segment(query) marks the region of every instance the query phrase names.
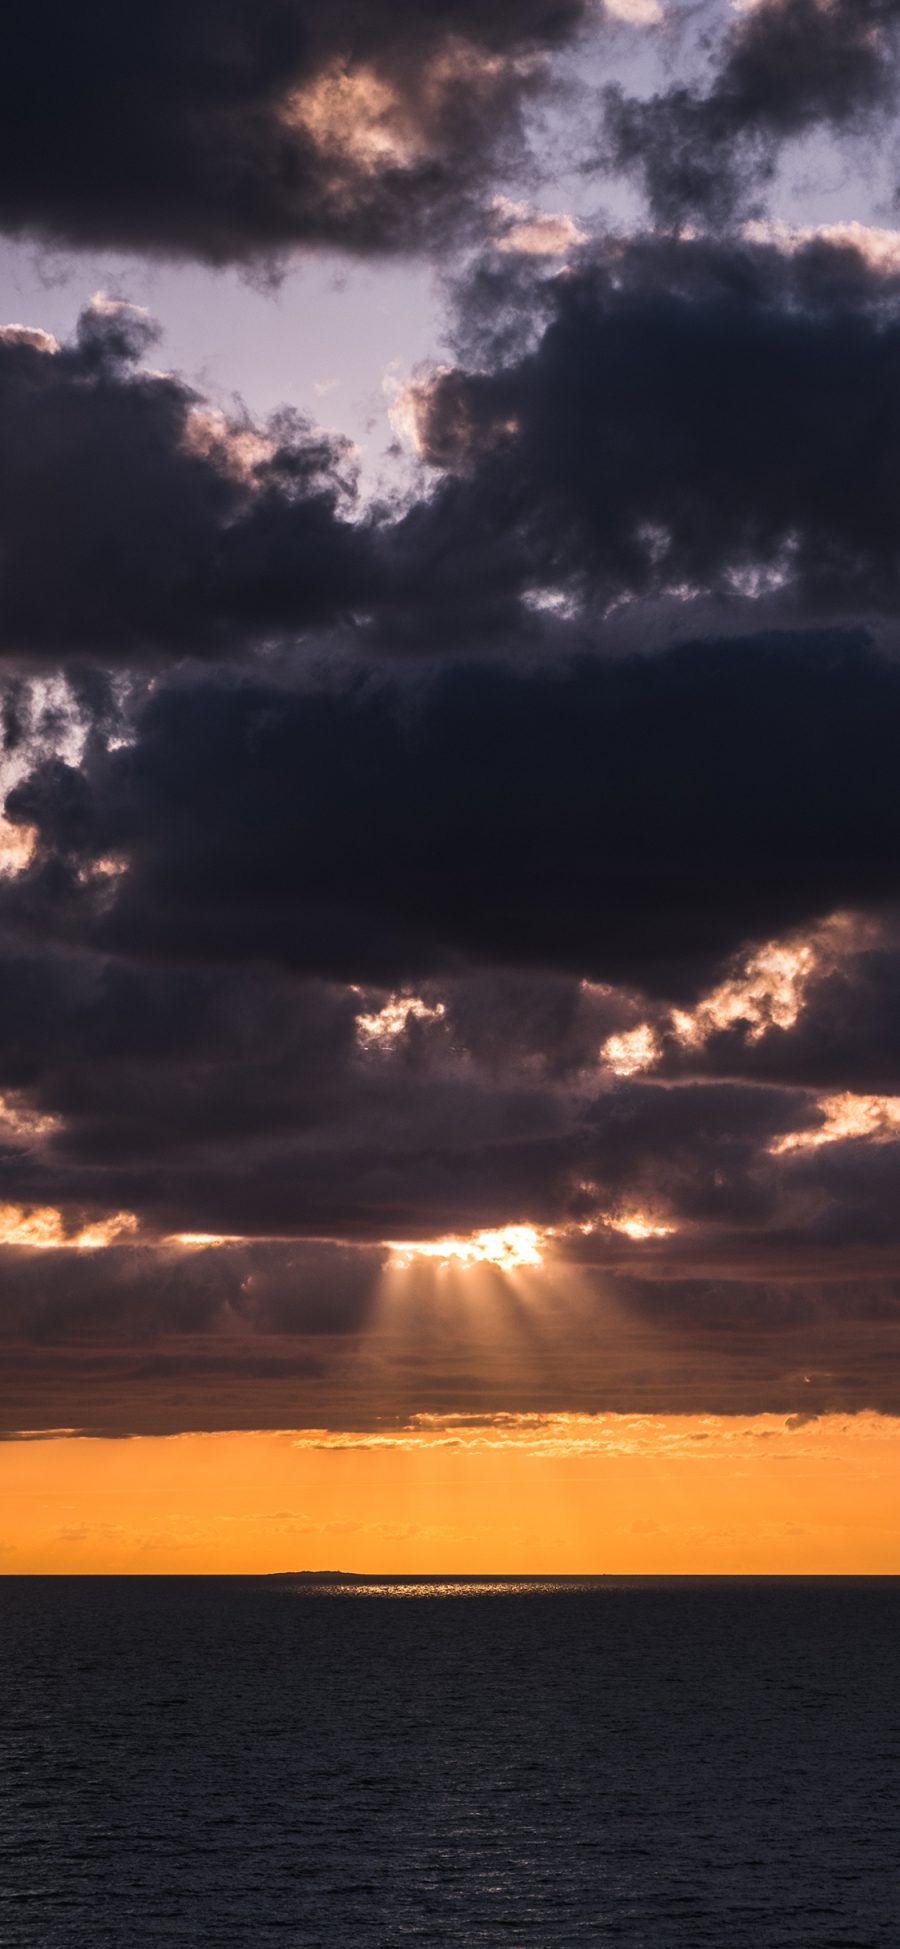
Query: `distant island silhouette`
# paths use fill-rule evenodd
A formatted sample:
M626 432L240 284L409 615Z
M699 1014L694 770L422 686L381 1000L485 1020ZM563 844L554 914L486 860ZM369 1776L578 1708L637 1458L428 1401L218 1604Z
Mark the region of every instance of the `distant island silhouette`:
M360 1573L351 1573L340 1570L314 1569L310 1570L290 1571L268 1573L271 1578L310 1582L323 1581L363 1582L369 1580Z

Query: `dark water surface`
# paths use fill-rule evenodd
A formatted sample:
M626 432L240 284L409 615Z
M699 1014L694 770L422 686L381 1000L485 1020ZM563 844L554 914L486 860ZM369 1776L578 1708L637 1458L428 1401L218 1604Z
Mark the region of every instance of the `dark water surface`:
M260 1579L7 1579L0 1582L0 1934L3 1949L140 1949L143 1944L362 1949L416 1943L551 1949L606 1943L699 1949L900 1945L900 1580L607 1580L599 1583L485 1586L407 1583L325 1590Z

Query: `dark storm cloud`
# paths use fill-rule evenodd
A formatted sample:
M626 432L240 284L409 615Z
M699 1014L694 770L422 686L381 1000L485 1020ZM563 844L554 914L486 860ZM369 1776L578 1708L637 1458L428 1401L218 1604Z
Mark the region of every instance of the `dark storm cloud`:
M435 1040L437 1033L495 1084L522 1070L546 1086L574 1081L582 1069L594 1066L598 1048L610 1033L633 1026L636 1014L635 1000L619 992L580 983L571 977L517 970L480 970L455 981L435 984L434 992L443 998L445 1013L437 1029L429 1024L429 1040ZM422 1034L422 1026L414 1022L409 1025L416 1042Z
M103 1345L123 1349L208 1333L215 1336L208 1351L224 1356L240 1332L265 1335L321 1336L356 1332L366 1321L380 1262L379 1254L334 1245L252 1243L203 1249L127 1246L97 1251L0 1248L0 1335L4 1342L29 1341L50 1346Z
M184 1231L375 1238L495 1222L523 1201L549 1210L558 1200L569 1111L552 1082L577 1060L593 1057L597 1035L617 1019L615 1006L586 1009L581 1023L575 997L561 1007L560 983L518 982L521 1026L495 1027L491 1057L482 1063L464 1043L462 1023L479 1009L477 994L423 1024L414 1019L382 1049L369 1049L354 1035L356 1014L383 1006L385 994L349 992L248 967L200 970L110 962L84 954L21 953L7 940L0 966L0 1201L38 1211L62 1206L67 1237L116 1210L137 1213L146 1237ZM546 1032L540 1072L534 1071L534 1036L540 1023ZM475 978L474 987L490 1007L490 982Z
M899 10L896 0L763 0L741 14L724 37L711 86L683 84L641 100L611 86L605 97L606 161L638 177L658 222L675 227L694 217L716 227L753 208L774 173L782 144L822 127L838 135L865 133L882 123L897 99Z
M545 1342L538 1363L528 1331L511 1328L500 1346L486 1348L478 1370L472 1371L470 1341L450 1319L437 1336L428 1323L434 1287L396 1324L393 1345L373 1356L364 1336L351 1332L307 1337L171 1332L103 1341L94 1330L72 1340L4 1340L0 1387L0 1438L19 1430L76 1428L107 1435L222 1428L398 1429L412 1412L490 1416L500 1412L782 1413L796 1415L872 1408L891 1414L900 1410L900 1323L896 1281L831 1283L685 1278L668 1281L604 1273L595 1294L586 1287L568 1312L552 1280L532 1282L530 1301L553 1306L552 1358Z
M34 866L6 883L0 1089L4 1096L3 1199L62 1211L68 1235L108 1214L133 1212L139 1233L104 1253L40 1253L12 1258L17 1344L95 1331L108 1350L127 1330L158 1331L160 1368L132 1379L138 1416L151 1415L151 1390L174 1387L183 1361L186 1407L152 1394L165 1426L192 1412L289 1421L285 1372L267 1403L258 1362L318 1358L303 1338L344 1317L343 1260L318 1262L295 1296L277 1252L257 1243L191 1260L151 1242L180 1231L373 1245L519 1223L560 1227L562 1291L573 1264L580 1278L651 1271L655 1286L720 1279L742 1293L741 1374L726 1381L713 1338L692 1382L673 1383L670 1404L783 1403L770 1316L751 1322L761 1279L788 1285L807 1367L836 1361L833 1327L795 1289L811 1282L855 1281L871 1343L895 1330L870 1314L898 1248L895 1141L779 1149L824 1119L815 1092L833 1076L848 1090L874 1086L872 1040L848 1029L856 1000L872 1010L872 1036L896 1040L889 910L883 934L823 967L792 1030L709 1037L704 1055L617 1082L599 1059L608 1035L635 1026L651 989L687 1000L734 971L721 959L834 908L897 901L900 858L895 789L900 670L859 635L821 634L707 644L612 663L596 658L518 670L498 662L405 669L390 679L362 670L299 690L213 673L158 684L132 726L133 742L88 741L83 766L42 765L11 794L9 809L39 829ZM356 1020L376 1022L393 989L417 985L421 1000L374 1041ZM81 1424L60 1370L40 1412ZM648 1238L621 1229L635 1210L668 1229ZM233 1359L233 1400L207 1392ZM228 1311L248 1346L222 1344ZM126 870L92 874L92 861L112 854ZM260 1354L260 1333L293 1344Z
M305 1144L287 1133L263 1150L238 1132L216 1145L212 1109L204 1143L195 1136L193 1158L167 1153L164 1131L150 1134L139 1169L117 1155L114 1130L85 1164L78 1114L71 1116L71 1140L17 1168L5 1158L4 1189L32 1210L42 1196L129 1204L154 1228L217 1233L227 1225L246 1233L342 1237L365 1242L469 1233L513 1222L563 1224L651 1204L678 1222L714 1229L714 1235L669 1243L655 1255L682 1265L752 1261L754 1256L801 1264L804 1242L817 1245L821 1217L794 1226L781 1198L784 1184L825 1182L824 1153L770 1164L764 1150L774 1133L805 1116L783 1093L723 1088L672 1092L623 1085L598 1097L588 1110L509 1089L499 1107L486 1079L473 1080L464 1092L433 1076L427 1094L393 1076L375 1118L363 1080L341 1119L321 1124ZM833 1162L829 1192L829 1243L836 1243L845 1208L847 1234L857 1244L860 1199L884 1211L878 1242L897 1237L886 1187L876 1170L871 1186L850 1173L848 1194ZM599 1234L575 1252L580 1261L629 1262L635 1254L627 1235Z
M252 1244L202 1249L134 1246L97 1251L0 1249L0 1422L4 1428L93 1426L98 1433L175 1432L186 1428L294 1425L319 1421L325 1399L337 1400L331 1375L370 1323L382 1255L328 1244Z
M206 654L271 634L332 620L368 591L371 578L368 530L350 525L343 508L352 484L344 446L286 412L262 430L211 414L206 402L176 377L143 370L138 363L157 333L142 313L100 300L82 315L74 342L57 350L43 334L15 327L0 329L0 650L13 657L40 657L45 664L81 651L114 664L157 651Z
M776 1158L773 1140L821 1121L803 1093L706 1081L674 1088L653 1079L614 1080L599 1060L599 1041L628 1004L548 978L475 974L431 987L433 1019L409 1019L378 1048L349 1034L354 1012L378 1008L381 999L263 973L130 967L47 953L41 966L7 951L0 1044L0 1203L29 1215L61 1211L59 1235L73 1240L114 1214L132 1214L133 1229L100 1256L76 1249L16 1254L15 1266L33 1266L31 1294L61 1266L80 1306L112 1273L127 1293L126 1269L134 1268L137 1313L154 1240L181 1232L370 1241L463 1233L512 1221L569 1226L595 1220L595 1231L572 1244L578 1262L613 1264L634 1255L628 1236L603 1229L608 1218L647 1205L677 1227L653 1253L679 1265L779 1260L793 1266L823 1243L860 1242L859 1210L884 1210L871 1236L880 1244L894 1236L889 1175L819 1153ZM161 1258L160 1286L183 1304L182 1271ZM188 1264L186 1295L208 1301L212 1288ZM327 1312L334 1268L325 1264L322 1303ZM238 1259L208 1261L230 1279ZM17 1237L4 1208L0 1236Z
M239 1130L245 1138L303 1127L339 1097L343 1071L354 1044L354 997L313 982L298 986L251 969L214 971L149 967L85 956L26 951L6 940L0 960L0 1090L30 1092L39 1111L79 1118L84 1156L89 1159L92 1144L135 1162L161 1144L186 1156L197 1137L213 1134L223 1144Z
M871 1409L895 1416L900 1410L900 1292L894 1278L826 1282L739 1279L647 1279L627 1275L616 1284L616 1299L636 1341L632 1386L645 1393L648 1411L675 1411L680 1400L688 1413L714 1397L725 1412L789 1412L788 1429L794 1433L820 1414ZM638 1321L665 1335L668 1375L657 1374L636 1329Z
M900 668L857 635L815 633L688 646L650 658L578 661L517 672L499 663L453 664L407 682L363 677L302 693L218 676L156 689L139 715L131 745L87 752L84 770L48 761L10 793L8 813L39 831L35 864L7 886L2 906L19 927L92 940L121 953L216 963L266 961L289 969L394 986L468 964L539 968L690 995L730 950L840 908L885 902L900 893L900 815L895 787L900 718ZM112 855L129 864L120 878L90 877L91 858Z
M847 1145L778 1157L772 1141L817 1120L805 1096L790 1089L610 1079L592 1046L627 1004L549 977L476 974L430 987L434 1019L410 1019L382 1048L348 1043L350 1009L379 1009L376 990L355 996L263 972L120 964L45 953L43 982L23 958L0 1015L2 1228L8 1238L16 1205L33 1224L53 1205L69 1239L113 1213L133 1211L138 1225L104 1249L0 1247L1 1416L9 1426L93 1426L108 1432L214 1426L365 1425L395 1408L470 1404L749 1409L797 1403L798 1372L853 1357L854 1379L831 1388L836 1405L862 1404L861 1331L872 1352L896 1338L896 1307L884 1282L897 1254L896 1146ZM515 1222L560 1228L538 1287L553 1315L554 1357L540 1384L517 1344L515 1292L491 1274L510 1331L499 1365L474 1378L464 1332L437 1309L432 1264L402 1275L403 1305L388 1349L377 1338L385 1238L433 1237ZM665 1221L669 1234L635 1242L616 1226L637 1208ZM274 1232L233 1244L176 1246L169 1233ZM874 1390L881 1405L894 1397L884 1361Z
M474 293L484 303L472 366L440 371L418 388L419 426L425 455L444 477L397 529L390 546L413 557L406 584L411 636L426 637L428 607L439 594L444 630L458 605L465 625L481 597L484 613L504 623L522 591L559 591L602 609L632 599L668 598L670 630L684 601L712 596L738 609L766 600L786 614L898 613L900 544L894 487L900 450L897 402L900 350L895 279L879 277L857 249L830 247L820 239L793 254L763 247L641 241L611 248L541 286L532 303L537 341L517 356L504 356L505 277Z
M737 1023L725 1031L710 1034L701 1047L686 1047L661 1024L659 1033L665 1045L661 1072L674 1078L692 1075L733 1076L829 1093L844 1091L900 1095L900 952L894 930L889 930L886 940L863 946L843 964L825 969L811 983L796 1020L788 1026L771 1025L763 1036L748 1038L746 1023Z
M272 256L294 245L338 246L369 253L436 242L450 221L478 202L499 144L516 133L521 104L540 82L539 58L575 32L587 11L585 0L376 0L193 0L144 0L135 13L107 0L72 7L67 0L52 0L38 12L15 0L5 11L0 106L0 226L9 233L77 246L109 246L223 262Z

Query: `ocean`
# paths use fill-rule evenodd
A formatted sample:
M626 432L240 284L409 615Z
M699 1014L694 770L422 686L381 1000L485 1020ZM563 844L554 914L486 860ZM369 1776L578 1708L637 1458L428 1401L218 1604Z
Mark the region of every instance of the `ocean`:
M579 1580L381 1580L328 1586L286 1578L7 1578L0 1582L0 1937L4 1949L136 1949L148 1944L254 1949L388 1949L407 1944L536 1949L611 1943L651 1949L867 1949L900 1943L900 1579L671 1579L615 1577Z

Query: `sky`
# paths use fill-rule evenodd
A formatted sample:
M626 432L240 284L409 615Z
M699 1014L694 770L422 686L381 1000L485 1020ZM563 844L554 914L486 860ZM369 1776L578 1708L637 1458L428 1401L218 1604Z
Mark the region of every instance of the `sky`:
M900 802L900 535L900 0L331 0L152 0L127 16L109 0L32 11L13 0L0 97L0 1569L11 1571L895 1571L900 1569Z

